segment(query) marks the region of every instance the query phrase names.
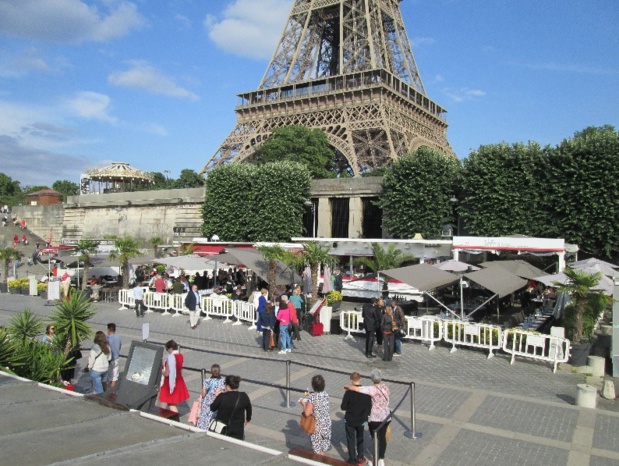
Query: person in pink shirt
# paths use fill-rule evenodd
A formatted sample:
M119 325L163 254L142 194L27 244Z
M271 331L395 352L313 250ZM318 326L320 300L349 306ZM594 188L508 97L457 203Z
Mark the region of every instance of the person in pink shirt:
M292 352L292 343L289 330L292 319L291 313L288 304L288 297L285 295L281 295L281 305L277 314L276 317L280 324L280 349L279 354L284 354Z
M158 274L156 278L154 283L155 287L155 292L158 293L164 293L166 288L166 284L164 279Z
M292 349L295 349L292 340L301 340L299 333L299 323L297 310L293 303L289 299L286 295L287 302L287 306L290 312L291 318L291 323L289 328L291 335L291 343Z

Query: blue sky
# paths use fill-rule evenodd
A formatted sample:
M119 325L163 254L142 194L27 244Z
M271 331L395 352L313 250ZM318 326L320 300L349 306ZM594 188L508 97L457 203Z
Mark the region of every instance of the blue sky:
M236 93L257 89L285 24L293 0L0 0L0 171L25 185L50 185L59 178L78 182L81 171L123 160L142 170L165 172L175 178L184 167L199 171L235 125ZM416 59L428 96L448 109L449 139L460 159L484 143L535 141L553 145L587 126L609 124L619 127L619 3L615 0L475 0L403 0L401 8Z

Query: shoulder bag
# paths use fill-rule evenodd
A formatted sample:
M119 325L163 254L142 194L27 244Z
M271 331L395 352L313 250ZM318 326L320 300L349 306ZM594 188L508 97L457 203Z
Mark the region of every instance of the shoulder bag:
M315 428L316 420L314 414L306 415L303 411L301 415L300 425L301 429L307 433L311 435L315 433Z
M217 433L223 435L227 435L227 429L228 425L231 421L236 410L240 399L240 391L238 394L236 402L232 412L227 423L220 420L214 419L210 422L208 430L211 432Z

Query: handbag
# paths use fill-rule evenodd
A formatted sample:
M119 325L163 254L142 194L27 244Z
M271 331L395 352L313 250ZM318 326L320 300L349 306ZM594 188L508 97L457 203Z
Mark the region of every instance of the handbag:
M388 442L390 442L392 437L391 423L389 424L388 424L385 435L385 440Z
M202 399L201 395L198 399L198 400L194 401L188 418L188 423L195 425L197 424L201 409Z
M315 433L315 428L316 420L314 414L306 415L303 411L301 415L300 425L301 429L307 433L311 435Z
M235 405L228 421L228 423L224 423L223 421L217 419L213 419L209 424L208 431L223 435L227 435L227 429L228 425L231 421L238 405L240 398L240 393L238 393L237 399Z
M272 330L270 333L269 341L269 345L271 348L275 347L275 345L274 334Z

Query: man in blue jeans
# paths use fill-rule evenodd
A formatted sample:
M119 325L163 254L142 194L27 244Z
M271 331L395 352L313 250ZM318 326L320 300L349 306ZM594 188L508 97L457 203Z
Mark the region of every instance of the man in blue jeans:
M366 460L363 454L364 450L364 430L371 412L372 403L370 395L365 394L351 390L346 390L341 404L341 408L345 413L345 428L347 444L349 455L348 464L361 465L366 464ZM353 372L350 377L353 386L361 386L361 375L357 372Z

